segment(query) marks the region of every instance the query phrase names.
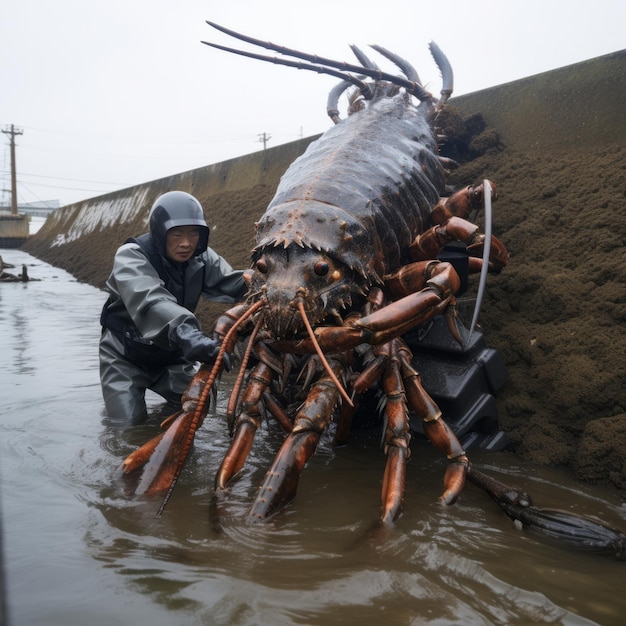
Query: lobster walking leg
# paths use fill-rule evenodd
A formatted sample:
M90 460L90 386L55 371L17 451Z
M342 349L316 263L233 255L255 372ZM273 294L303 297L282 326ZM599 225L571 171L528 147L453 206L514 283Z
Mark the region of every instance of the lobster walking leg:
M271 468L267 473L265 480L247 516L248 521L256 521L263 520L275 513L294 498L297 490L300 473L309 458L314 454L321 434L313 431L302 431L290 434L283 444Z
M242 401L242 411L237 420L233 439L216 475L215 485L217 490L226 489L233 476L241 470L247 458L253 443L254 437L261 422L261 415L259 405L262 401L262 397L269 387L273 376L271 367L264 362L260 362L250 376L250 381L245 391Z
M308 460L314 453L322 433L329 424L340 397L339 393L329 374L324 374L314 385L305 402L296 415L293 430L286 438L281 447L247 516L248 521L256 521L265 519L276 512L295 497L301 471ZM339 361L333 359L328 362L336 377L341 376L345 368Z
M385 436L385 451L387 458L382 491L382 507L381 522L386 523L391 523L398 517L403 501L406 477L406 465L410 452L408 445L410 439L408 414L406 408L406 401L403 384L400 375L397 357L390 360L383 379L383 386L386 397L386 404L387 426Z
M351 385L352 393L352 406L345 404L342 406L335 433L333 444L337 446L343 445L347 443L352 425L352 420L358 409L364 392L371 388L380 378L386 367L388 360L388 343L381 346L376 346L371 353L375 355L372 362L359 375L355 377Z
M404 345L400 352L404 384L408 402L411 408L422 420L424 433L435 448L444 453L451 462L446 471L444 478L444 492L439 499L446 504L453 504L460 494L464 486L469 465L469 461L459 441L441 417L441 411L423 387L418 373L411 365L411 351Z
M451 462L447 468L444 477L444 493L439 497L444 504L452 504L456 501L464 486L469 465L469 461L457 438L441 417L433 420L423 422L424 432L433 445L439 450L445 453Z

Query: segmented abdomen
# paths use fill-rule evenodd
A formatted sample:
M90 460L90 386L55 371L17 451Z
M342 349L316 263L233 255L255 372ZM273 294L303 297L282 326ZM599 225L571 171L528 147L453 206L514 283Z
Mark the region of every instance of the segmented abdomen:
M367 108L342 121L309 146L306 152L291 165L281 180L275 196L258 225L257 236L257 249L265 245L298 243L341 256L358 254L360 258L352 264L377 274L389 272L408 261L407 250L414 237L423 230L431 211L444 190L444 172L438 159L436 141L423 108L414 106L404 93L370 102Z

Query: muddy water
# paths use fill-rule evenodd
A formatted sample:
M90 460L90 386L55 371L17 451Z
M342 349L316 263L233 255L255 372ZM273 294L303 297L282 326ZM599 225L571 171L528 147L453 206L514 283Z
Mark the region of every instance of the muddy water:
M603 624L622 624L626 610L625 563L609 557L566 551L516 529L484 493L468 484L458 504L446 509L436 503L446 463L424 443L415 441L409 466L405 510L396 527L383 533L375 527L384 459L378 447L378 433L357 432L350 446L334 450L324 441L304 472L296 501L271 523L249 526L240 521L280 438L271 430L260 433L250 463L226 500L215 501L211 482L229 440L220 412L225 408L222 394L215 416L205 422L190 460L161 519L153 516L159 502L134 502L117 469L124 455L155 433L163 407L155 396L150 398L154 422L132 429L116 430L105 423L97 370L98 315L105 294L19 251L0 250L6 263L25 264L37 282L0 284L0 490L8 618L13 625L124 625L138 621L149 626L208 624ZM615 526L626 527L626 508L618 492L579 483L555 470L525 465L512 454L473 454L473 461L501 480L519 484L532 494L537 505L596 515Z

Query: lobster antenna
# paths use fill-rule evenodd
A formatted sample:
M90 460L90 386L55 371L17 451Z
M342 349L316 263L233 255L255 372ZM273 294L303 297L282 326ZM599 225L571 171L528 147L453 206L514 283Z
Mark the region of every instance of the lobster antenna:
M491 201L492 189L489 181L486 178L483 182L484 188L485 226L485 239L484 243L482 264L476 301L472 320L469 331L468 340L470 339L476 325L482 302L484 296L489 266L489 260L491 243L492 221L492 206Z
M350 47L357 58L363 67L370 68L370 69L379 70L377 64L370 60L364 52L354 44L351 44Z
M318 73L331 75L350 82L359 88L367 99L372 99L372 94L370 87L349 73L341 72L322 66L318 66L310 64L292 61L244 51L205 41L202 41L202 43L211 47L250 58L301 69L313 71Z
M344 62L339 62L329 58L303 52L283 46L251 37L237 32L207 20L206 23L218 30L230 36L251 44L271 50L287 56L291 56L305 60L317 65L333 67L345 71L362 71L364 66L374 72L368 75L373 78L383 79L381 70L375 70L369 65L358 66Z
M350 80L355 77L345 72L358 72L375 79L387 81L404 88L421 101L432 99L432 95L424 89L422 85L407 79L367 67L362 67L344 62L340 62L327 58L305 53L269 42L265 42L236 32L207 20L206 23L224 33L241 40L279 53L309 61L316 65L300 64L295 64L286 60L245 52L204 41L201 43L226 51L270 62L333 75L346 80ZM329 68L337 68L345 73L335 73Z
M350 407L354 407L354 404L332 370L315 336L312 328L305 312L303 303L299 300L298 305L298 309L300 313L310 338L324 368L331 379L337 388L337 390Z
M254 341L259 331L263 320L262 316L260 316L251 334L244 354L241 363L240 370L237 377L228 403L226 412L228 425L231 431L234 424L236 410L243 383L246 368L250 359L251 354Z

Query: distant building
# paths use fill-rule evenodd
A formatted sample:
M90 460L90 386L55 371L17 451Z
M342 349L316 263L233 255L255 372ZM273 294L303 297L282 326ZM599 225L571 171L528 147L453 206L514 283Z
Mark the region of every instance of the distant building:
M22 245L30 235L34 234L43 224L50 213L59 208L59 200L53 200L49 201L41 201L18 204L18 214L13 216L10 204L0 204L0 248L16 248Z

